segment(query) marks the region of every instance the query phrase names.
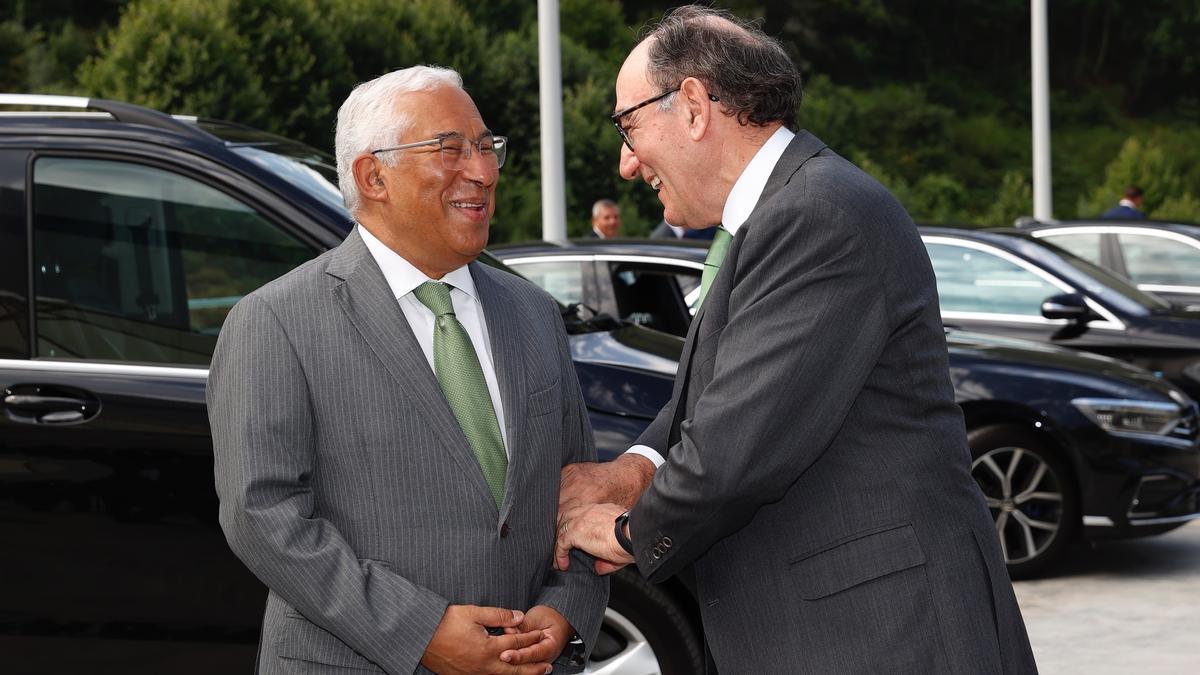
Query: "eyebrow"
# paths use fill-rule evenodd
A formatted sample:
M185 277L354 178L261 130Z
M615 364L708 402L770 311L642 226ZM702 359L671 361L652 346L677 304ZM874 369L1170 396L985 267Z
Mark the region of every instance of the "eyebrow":
M466 134L460 131L454 130L447 130L435 134L433 138L444 138L453 136L457 136L467 138ZM496 134L489 129L485 129L476 136L474 140L478 140L490 136L495 136Z

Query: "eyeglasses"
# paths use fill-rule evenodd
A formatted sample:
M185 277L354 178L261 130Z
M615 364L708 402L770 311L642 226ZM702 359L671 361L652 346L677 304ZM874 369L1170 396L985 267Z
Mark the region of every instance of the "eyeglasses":
M632 151L634 150L632 141L629 135L629 131L621 124L621 119L626 116L646 106L661 100L679 91L682 85L650 98L612 114L610 119L627 147ZM712 94L708 94L708 98L713 102L719 102L720 98Z
M382 153L428 146L438 146L443 166L448 171L459 171L465 167L472 154L472 147L486 160L493 160L497 169L504 165L508 138L503 136L486 135L475 141L465 138L462 134L448 133L432 139L372 150L370 154L375 155Z

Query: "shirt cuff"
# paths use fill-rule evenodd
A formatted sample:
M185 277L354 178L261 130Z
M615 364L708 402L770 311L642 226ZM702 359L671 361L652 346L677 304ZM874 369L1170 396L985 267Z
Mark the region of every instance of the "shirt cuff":
M640 455L648 459L655 465L656 469L661 467L666 462L663 457L657 450L645 445L636 445L629 448L626 452L632 454Z

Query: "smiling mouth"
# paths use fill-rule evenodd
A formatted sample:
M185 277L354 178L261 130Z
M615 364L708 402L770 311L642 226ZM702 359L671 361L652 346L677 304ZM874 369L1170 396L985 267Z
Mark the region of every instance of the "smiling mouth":
M481 210L486 207L487 203L483 201L472 201L457 200L449 202L451 206L457 208Z
M649 185L656 191L660 189L662 182L656 175L649 181Z

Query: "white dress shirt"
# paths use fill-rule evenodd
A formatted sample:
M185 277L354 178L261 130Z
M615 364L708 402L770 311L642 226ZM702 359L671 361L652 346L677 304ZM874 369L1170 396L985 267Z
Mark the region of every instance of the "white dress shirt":
M757 203L775 166L795 135L791 130L781 126L759 149L740 175L731 190L724 206L721 225L732 235L736 236L738 230L747 220ZM645 445L634 445L627 452L644 456L652 461L656 467L661 467L665 460L659 452Z
M384 244L360 224L358 230L369 251L379 266L422 350L432 371L434 367L433 335L435 318L431 310L419 301L412 291L427 281L433 281L404 258ZM445 275L441 280L452 287L450 294L456 318L463 325L477 354L496 415L507 455L511 458L511 451L508 445L505 417L484 314L473 279L467 266L463 266Z

